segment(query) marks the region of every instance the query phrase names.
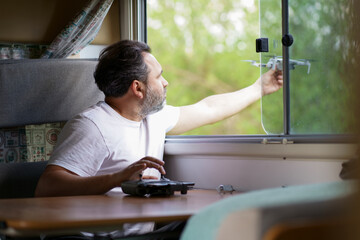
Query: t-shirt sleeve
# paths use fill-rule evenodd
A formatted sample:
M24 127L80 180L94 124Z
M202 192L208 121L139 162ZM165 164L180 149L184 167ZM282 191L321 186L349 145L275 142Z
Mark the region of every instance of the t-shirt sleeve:
M180 109L181 108L168 105L166 105L159 115L161 115L160 118L166 128L165 128L167 133L168 132L173 128L174 128L177 123L179 119L180 113Z
M96 125L90 120L86 118L76 117L67 123L62 130L59 136L59 139L55 148L49 160L49 164L60 166L81 176L94 176L99 169L105 158L108 157L109 153L108 149L100 132Z

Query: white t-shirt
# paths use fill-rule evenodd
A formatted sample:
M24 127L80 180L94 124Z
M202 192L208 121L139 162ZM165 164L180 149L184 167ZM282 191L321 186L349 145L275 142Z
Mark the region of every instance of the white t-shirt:
M93 176L111 173L119 171L136 161L146 156L151 156L161 160L163 159L163 155L166 132L170 131L176 124L180 113L179 108L166 105L161 111L148 116L140 122L131 121L123 117L113 109L109 105L102 101L94 105L67 122L61 132L56 146L49 161L49 164L60 166L73 172L81 176ZM154 227L154 223L151 222L147 223L124 224L121 230L108 233L105 235L124 236L135 233L142 234L152 231ZM160 173L154 169L147 169L143 174L159 177ZM81 233L86 236L93 236L93 233Z
M148 116L140 122L132 121L123 117L106 103L101 101L78 115L68 122L64 127L59 136L58 142L49 160L49 164L57 165L67 169L81 176L93 176L111 173L119 171L136 161L146 156L150 156L162 160L163 158L164 144L166 133L172 129L177 123L179 116L179 108L166 105L161 111ZM159 177L160 173L154 169L147 169L144 175L150 175Z

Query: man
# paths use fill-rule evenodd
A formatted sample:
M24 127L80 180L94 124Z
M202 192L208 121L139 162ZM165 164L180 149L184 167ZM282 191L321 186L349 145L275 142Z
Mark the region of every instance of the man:
M149 46L144 43L126 40L111 45L102 52L94 75L96 83L101 91L105 93L105 100L89 108L75 117L66 124L60 134L57 145L42 176L39 181L34 196L55 196L103 194L121 185L123 181L139 179L141 175L145 178L159 178L160 174L165 174L163 156L165 134L180 134L195 128L227 118L237 113L264 95L274 92L282 87L282 75L280 71L271 70L266 73L252 85L244 89L230 93L210 96L193 105L178 107L165 105L167 81L162 76L163 69L156 59L150 52ZM154 224L131 224L124 226L122 230L109 234L113 236L122 236L134 233L138 234L152 231ZM184 222L166 226L166 230L183 227Z
M264 95L272 93L282 88L282 75L280 71L270 70L249 87L234 92L210 96L192 105L177 107L165 105L167 81L163 78L161 66L150 52L149 46L141 42L126 40L112 45L105 49L100 55L98 65L94 74L95 80L99 88L105 95L105 101L97 104L84 111L66 124L59 137L58 143L36 188L35 196L53 196L99 194L103 194L116 187L120 187L123 181L138 179L144 171L143 178L158 178L160 174L165 174L162 158L165 134L180 134L198 127L216 122L236 114ZM149 168L159 170L150 172Z

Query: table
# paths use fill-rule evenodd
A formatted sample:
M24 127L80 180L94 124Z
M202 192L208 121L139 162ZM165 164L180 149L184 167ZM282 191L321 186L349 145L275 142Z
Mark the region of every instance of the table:
M101 195L58 197L37 198L5 199L0 199L0 232L6 235L13 236L26 236L42 234L73 233L81 231L89 231L118 229L123 223L146 222L165 222L185 220L205 207L232 194L221 195L215 190L205 190L195 189L189 191L185 196L178 193L169 197L135 197L126 195L122 193L118 193L111 195Z

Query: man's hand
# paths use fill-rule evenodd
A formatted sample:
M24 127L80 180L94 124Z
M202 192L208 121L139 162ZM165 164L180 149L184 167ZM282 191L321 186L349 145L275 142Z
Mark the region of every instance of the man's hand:
M272 69L262 75L255 83L261 86L261 92L262 96L264 96L275 92L279 90L283 85L283 76L282 71L276 69L274 70Z
M157 169L160 173L164 175L166 173L163 167L164 163L164 162L158 159L151 157L147 156L132 164L123 170L115 174L118 177L119 181L119 187L123 181L132 180L139 180L142 173L146 168L153 168Z
M84 195L103 194L115 187L119 187L123 181L139 179L139 175L147 168L154 168L160 171L161 175L166 173L163 167L164 162L158 159L151 157L145 157L130 165L123 170L116 173L86 177L82 177L60 166L52 165L47 166L38 183L35 193L36 197L55 196Z

